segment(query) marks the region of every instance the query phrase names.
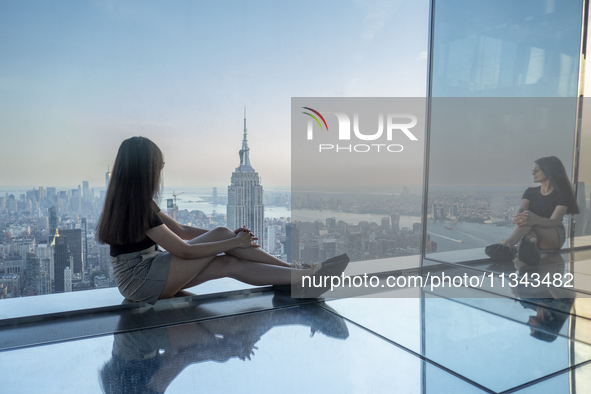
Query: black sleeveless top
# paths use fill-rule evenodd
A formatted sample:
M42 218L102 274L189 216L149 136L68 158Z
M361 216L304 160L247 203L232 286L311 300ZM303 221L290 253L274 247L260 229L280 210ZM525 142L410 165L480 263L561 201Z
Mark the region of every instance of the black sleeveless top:
M147 249L156 244L153 240L146 236L143 240L137 243L128 244L120 245L110 245L110 255L114 257L123 254L138 252L142 250ZM150 224L150 229L164 224L158 213L155 211Z

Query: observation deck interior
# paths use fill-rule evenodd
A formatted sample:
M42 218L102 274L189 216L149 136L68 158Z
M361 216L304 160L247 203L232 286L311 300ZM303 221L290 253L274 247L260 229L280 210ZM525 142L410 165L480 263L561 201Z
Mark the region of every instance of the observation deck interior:
M505 393L583 393L591 384L591 250L544 254L538 268L527 267L517 262L495 262L485 259L481 251L465 251L453 261L453 252L441 259L424 259L423 266L431 274L464 275L490 278L481 287L401 288L367 296L327 300L295 300L264 287L247 286L231 280L222 280L189 290L199 294L158 301L155 305L126 303L115 288L92 291L4 300L0 330L0 357L5 373L2 381L22 392L68 393L135 392L304 392ZM572 273L572 287L549 288L520 285L501 285L499 274L510 275ZM351 263L346 274L359 275L363 262ZM402 267L394 275L417 274L417 269ZM382 272L379 283L384 283L389 272ZM463 263L462 259L471 253L474 259ZM129 391L129 381L138 391Z

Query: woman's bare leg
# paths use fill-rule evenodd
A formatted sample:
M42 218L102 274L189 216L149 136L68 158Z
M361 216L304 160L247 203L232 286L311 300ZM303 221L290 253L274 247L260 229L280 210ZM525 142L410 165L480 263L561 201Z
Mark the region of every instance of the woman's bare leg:
M170 298L186 287L186 285L208 266L217 256L211 256L198 259L184 260L170 254L169 270L165 286L158 299Z
M234 256L242 260L246 260L284 267L289 267L289 264L271 255L259 248L252 247L248 248L237 248L226 252L227 255ZM187 242L191 244L196 244L206 242L213 242L233 238L237 235L233 231L225 227L218 227Z
M201 284L210 280L229 277L251 285L267 285L300 283L303 275L313 275L313 269L294 269L239 259L233 256L223 255L191 260L184 260L171 255L169 271L165 287L161 294L160 299L172 297L181 290Z
M540 249L544 250L559 249L559 237L557 232L554 227L550 228L546 228L537 226L533 226L532 230L536 239L535 243L537 244Z
M559 240L557 232L555 228L546 228L535 225L533 226L516 226L513 230L511 234L505 241L511 245L516 245L523 236L526 236L534 241L534 243L544 250L557 249L559 248Z
M253 285L265 285L298 283L303 275L313 275L313 269L293 270L284 262L257 248L238 248L228 251L226 255L205 257L200 259L185 260L171 255L168 275L166 284L159 298L170 298L183 289L195 286L209 280L229 277ZM188 242L194 244L224 240L236 236L232 230L221 227L210 231Z
M193 287L211 280L227 277L235 279L248 284L257 286L264 285L274 285L300 283L303 275L313 275L313 269L294 269L240 259L229 255L221 255L212 260L210 263L191 280L187 282L184 288Z
M506 237L506 242L512 246L516 245L522 237L528 234L532 230L532 226L525 225L527 226L515 226L511 234L507 239Z

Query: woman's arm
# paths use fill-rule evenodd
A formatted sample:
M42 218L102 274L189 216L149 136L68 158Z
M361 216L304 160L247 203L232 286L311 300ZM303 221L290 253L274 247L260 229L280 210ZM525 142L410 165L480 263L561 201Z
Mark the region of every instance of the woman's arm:
M554 227L562 223L564 215L566 214L568 207L566 206L559 205L554 209L553 213L549 219L540 217L538 216L534 221L538 226L543 227L549 228Z
M557 205L550 218L544 218L529 211L526 211L517 215L516 218L516 223L521 226L526 225L535 225L546 228L551 228L556 226L562 223L563 218L567 211L567 206Z
M525 212L525 211L529 209L529 207L530 201L527 199L522 199L520 205L518 212L519 213Z
M182 225L166 214L161 210L158 213L160 217L166 226L175 234L183 240L190 240L208 232L208 230L190 226Z
M165 225L161 225L150 229L146 232L147 236L166 250L173 255L182 259L196 259L216 255L235 248L252 247L258 247L254 242L250 233L244 232L240 232L236 237L221 241L193 244L189 244L182 240L181 238Z
M522 198L518 211L517 215L515 215L512 222L520 227L526 225L525 223L526 219L523 215L523 213L527 211L529 207L530 202L529 199Z

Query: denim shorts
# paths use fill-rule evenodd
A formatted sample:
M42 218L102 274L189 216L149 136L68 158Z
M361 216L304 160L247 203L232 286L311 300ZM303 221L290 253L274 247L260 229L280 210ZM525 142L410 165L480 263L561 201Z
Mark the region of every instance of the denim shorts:
M566 237L566 231L564 225L561 223L555 227L558 234L559 241L559 245L558 249L562 248L563 244L565 243Z
M170 253L157 250L157 246L153 246L138 252L123 254L111 258L115 279L120 292L126 299L137 302L145 302L153 304L157 301L165 286L168 274L170 262Z

